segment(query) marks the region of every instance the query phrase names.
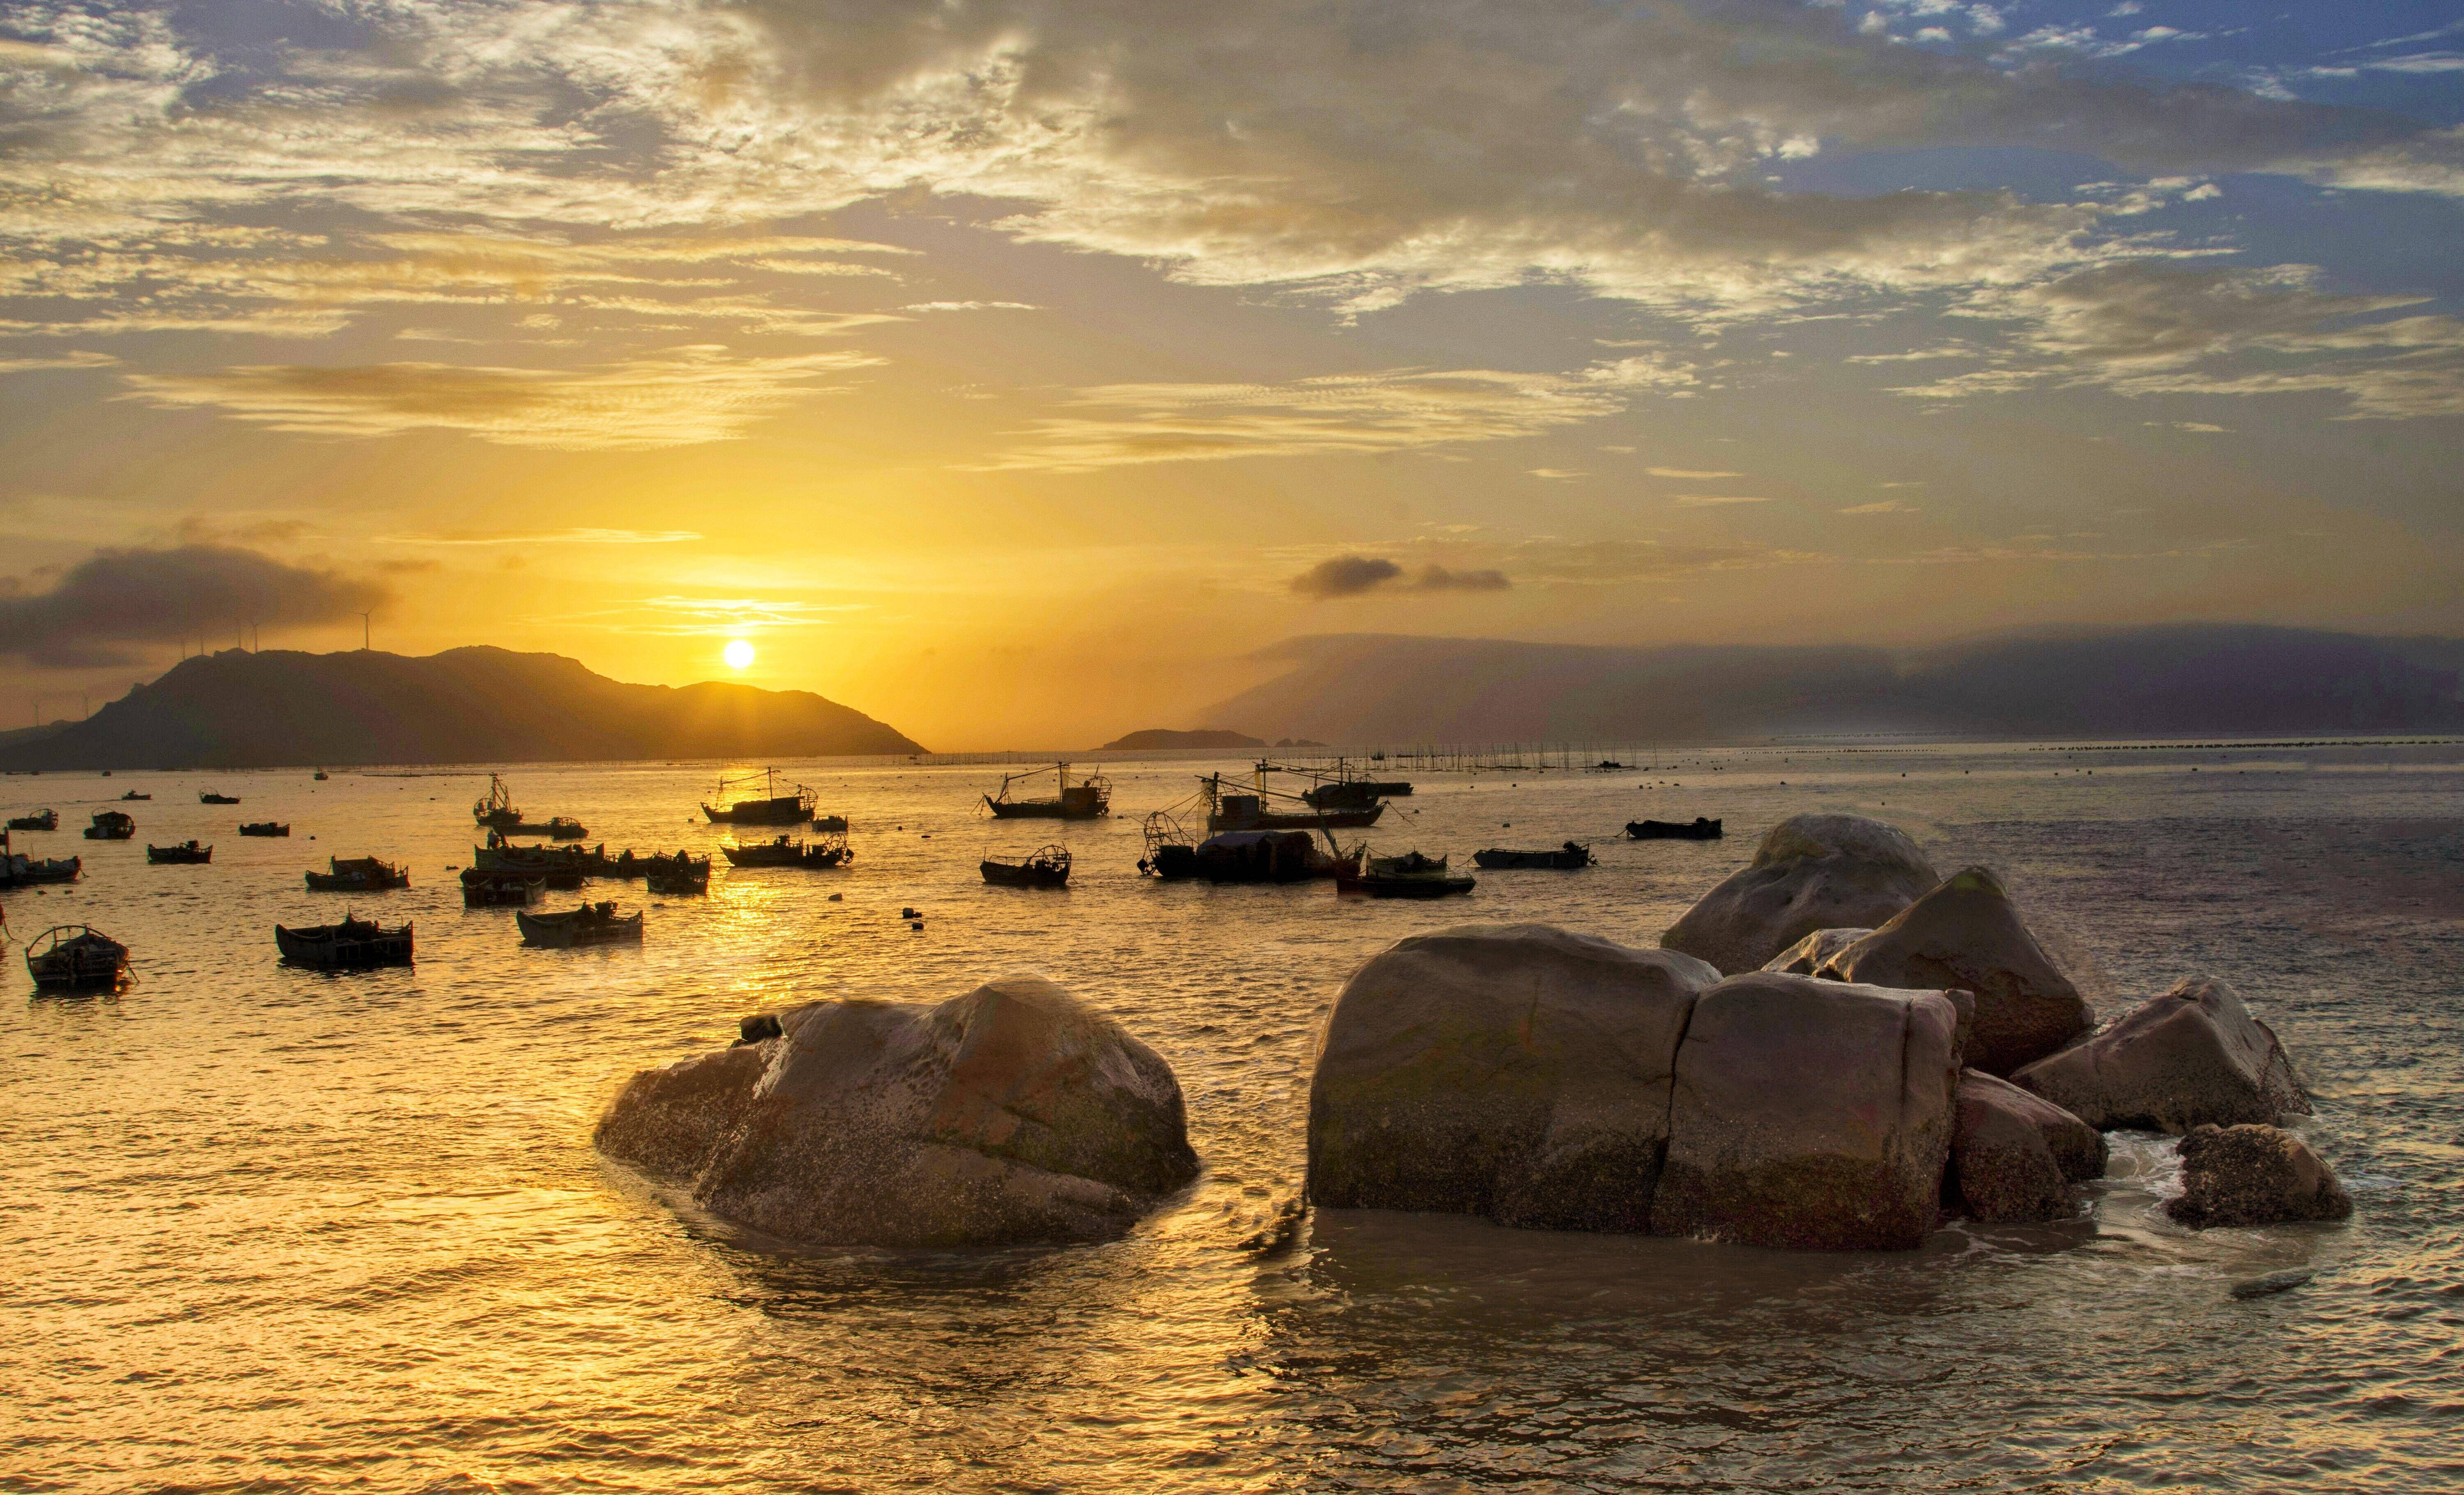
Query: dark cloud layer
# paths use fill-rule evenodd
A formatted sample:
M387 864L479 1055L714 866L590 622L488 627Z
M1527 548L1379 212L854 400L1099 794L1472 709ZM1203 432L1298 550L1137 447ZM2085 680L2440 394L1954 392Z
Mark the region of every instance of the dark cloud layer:
M1510 588L1511 581L1501 571L1494 569L1453 569L1431 563L1413 573L1390 559L1352 555L1325 560L1290 581L1292 592L1318 602L1352 597L1381 590L1500 592Z
M217 545L187 545L174 548L105 550L68 570L48 592L0 596L0 654L15 654L39 667L75 668L124 663L133 659L128 646L165 643L200 635L230 635L243 621L266 627L338 623L383 603L384 588L327 570L296 565L252 551Z

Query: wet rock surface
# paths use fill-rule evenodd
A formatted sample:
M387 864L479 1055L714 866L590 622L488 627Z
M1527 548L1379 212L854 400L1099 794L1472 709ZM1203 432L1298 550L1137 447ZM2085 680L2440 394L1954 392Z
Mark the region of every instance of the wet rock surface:
M2109 1149L2101 1134L2066 1111L1996 1077L1969 1068L1960 1077L1952 1147L1944 1187L1945 1207L1981 1221L1995 1223L2057 1220L2071 1218L2079 1209L2077 1185L2104 1173Z
M1728 877L1703 897L1661 936L1661 946L1706 960L1727 975L1754 971L1807 935L1825 929L1881 926L1941 880L1907 834L1883 822L1850 814L1807 814L1784 820L1764 837L1750 865Z
M1040 978L1011 976L937 1005L854 1000L814 1002L777 1014L777 1037L749 1022L737 1045L634 1076L605 1110L594 1138L602 1153L689 1191L712 1214L787 1241L818 1244L978 1246L1102 1240L1123 1233L1160 1198L1197 1176L1179 1087L1167 1064L1120 1026Z
M2097 1128L2148 1130L2181 1133L2200 1125L2274 1124L2286 1114L2309 1114L2311 1106L2276 1034L2249 1012L2235 989L2220 980L2194 975L2125 1015L2091 1039L2014 1071L2013 1082L2053 1101Z
M2227 1127L2205 1125L2193 1129L2181 1139L2184 1193L2167 1203L2167 1213L2177 1221L2198 1228L2262 1225L2297 1221L2334 1221L2350 1217L2351 1199L2328 1165L2299 1135L2269 1125L2245 1124Z

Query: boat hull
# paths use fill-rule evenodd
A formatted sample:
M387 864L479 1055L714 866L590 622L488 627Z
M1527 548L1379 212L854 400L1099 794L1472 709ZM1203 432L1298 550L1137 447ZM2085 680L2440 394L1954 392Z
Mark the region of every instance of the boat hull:
M319 926L296 930L275 926L276 944L283 959L296 965L327 970L356 970L414 964L414 941L411 924L392 930L370 926L374 932L363 934L348 931L345 926Z
M210 846L198 847L177 846L157 846L150 845L145 848L148 865L207 865L210 863L212 850Z
M979 864L980 874L986 883L997 886L1057 889L1067 888L1069 876L1069 868L1047 868L1001 863L986 860Z
M738 802L726 807L713 806L705 802L701 807L710 821L716 824L790 825L803 824L814 818L811 807L798 796L784 796L765 800Z
M516 919L525 944L553 948L573 948L589 945L641 942L643 935L644 914L638 911L631 915L602 919L584 919L581 910L561 913L538 914L517 910Z
M1074 804L1054 801L999 801L986 796L985 802L994 816L1002 819L1045 819L1067 821L1086 821L1109 816L1109 804Z
M1309 813L1258 812L1234 818L1220 814L1210 815L1208 824L1210 834L1252 830L1302 830L1359 828L1375 825L1386 807L1381 803L1363 809L1336 809Z
M1473 859L1476 865L1485 869L1578 869L1594 865L1594 859L1588 850L1520 851L1499 848L1475 851Z
M1723 825L1721 820L1699 818L1691 823L1678 823L1645 820L1627 824L1626 831L1630 838L1639 840L1707 840L1724 839Z

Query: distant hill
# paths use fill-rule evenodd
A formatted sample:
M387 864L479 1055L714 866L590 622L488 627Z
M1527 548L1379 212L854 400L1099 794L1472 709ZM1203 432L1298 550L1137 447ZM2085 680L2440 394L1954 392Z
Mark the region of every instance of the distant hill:
M621 683L597 674L568 657L478 647L416 657L363 650L327 654L229 651L189 659L83 720L32 741L0 742L0 768L20 769L280 766L317 764L614 760L651 758L760 758L922 752L917 744L887 725L812 693L709 682L678 688Z
M1268 746L1263 739L1224 729L1203 729L1188 731L1147 729L1131 733L1103 746L1102 751L1156 751L1185 749L1207 749L1237 750L1262 749Z
M1267 654L1291 660L1289 672L1212 708L1207 715L1347 743L1733 740L1793 735L1905 733L2026 737L2323 734L2464 730L2464 642L2422 639L2386 640L2328 632L2251 626L2170 626L2088 633L2006 635L1909 651L1843 647L1592 647L1371 635L1322 636L1289 641Z

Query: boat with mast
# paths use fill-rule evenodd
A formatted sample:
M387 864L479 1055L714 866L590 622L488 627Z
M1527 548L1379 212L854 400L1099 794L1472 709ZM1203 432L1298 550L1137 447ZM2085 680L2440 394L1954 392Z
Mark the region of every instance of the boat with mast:
M1358 774L1348 758L1338 758L1331 771L1293 769L1288 771L1305 774L1316 781L1300 796L1309 804L1323 809L1364 808L1382 799L1411 796L1414 786L1410 781L1375 780Z
M1227 831L1356 828L1374 825L1385 810L1384 802L1373 802L1365 806L1321 807L1309 804L1302 795L1268 788L1265 778L1274 765L1260 761L1250 793L1228 792L1221 773L1201 778L1200 797L1207 806L1207 827L1210 835Z
M489 792L474 802L473 811L476 824L499 830L509 829L521 824L521 813L514 804L509 788L499 776L492 773Z
M815 793L806 785L792 785L789 793L780 794L775 767L719 777L714 798L721 802L717 806L706 802L700 806L709 820L715 824L792 825L817 820ZM759 786L759 795L748 792ZM843 821L836 828L845 829Z
M1044 846L1023 861L1007 862L988 857L979 862L979 871L985 883L1000 886L1037 888L1066 888L1072 866L1072 856L1067 848L1056 843Z
M1057 762L1051 770L1038 769L1004 776L996 794L984 796L986 806L997 819L1027 818L1071 820L1089 820L1110 815L1111 781L1101 775L1089 775L1074 787L1069 781L1069 762ZM1012 798L1013 785L1040 778L1048 771L1056 776L1057 791L1056 798Z

